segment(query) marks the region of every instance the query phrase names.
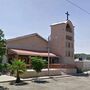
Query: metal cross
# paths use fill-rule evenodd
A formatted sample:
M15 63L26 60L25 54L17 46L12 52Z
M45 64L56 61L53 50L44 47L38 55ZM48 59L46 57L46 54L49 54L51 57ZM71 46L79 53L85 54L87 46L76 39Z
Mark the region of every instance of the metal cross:
M68 10L65 14L67 15L67 21L69 19L69 15L70 15L68 12Z

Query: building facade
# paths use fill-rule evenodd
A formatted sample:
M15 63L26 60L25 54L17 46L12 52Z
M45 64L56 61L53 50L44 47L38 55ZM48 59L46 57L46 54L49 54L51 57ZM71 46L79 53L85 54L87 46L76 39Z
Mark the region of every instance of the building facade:
M53 64L54 64L54 67L55 67L56 64L56 67L60 67L61 64L67 64L69 65L74 64L74 27L71 21L69 20L66 21L61 23L52 24L51 27L51 31L50 40L48 41L46 40L42 37L36 33L32 34L19 37L10 39L7 40L8 56L9 61L13 59L14 58L18 58L24 60L25 60L25 63L26 61L29 66L31 61L30 59L30 56L38 56L48 59L48 54L50 58L50 64ZM49 49L49 53L48 51ZM53 66L53 65L50 65L52 66Z

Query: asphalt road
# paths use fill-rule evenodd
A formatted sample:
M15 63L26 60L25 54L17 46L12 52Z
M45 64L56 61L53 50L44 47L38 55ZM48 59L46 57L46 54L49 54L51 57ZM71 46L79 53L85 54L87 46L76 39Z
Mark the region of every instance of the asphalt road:
M48 79L43 78L45 79L40 79L40 82L34 82L33 80L29 80L25 81L27 83L24 85L20 85L14 86L16 85L10 85L9 82L0 83L0 86L6 87L10 89L8 90L90 90L90 76L65 76L63 77L59 76L61 77L57 76L59 77L54 77L49 79L47 78Z

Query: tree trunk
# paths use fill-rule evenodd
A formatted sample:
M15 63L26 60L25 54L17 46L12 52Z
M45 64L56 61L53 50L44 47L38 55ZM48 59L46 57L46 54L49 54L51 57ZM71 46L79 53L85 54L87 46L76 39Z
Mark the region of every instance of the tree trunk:
M39 76L40 72L37 72L36 82L37 80L39 83L40 79Z
M16 78L17 76L16 83L20 83L21 82L19 74L19 71L17 69L17 74Z

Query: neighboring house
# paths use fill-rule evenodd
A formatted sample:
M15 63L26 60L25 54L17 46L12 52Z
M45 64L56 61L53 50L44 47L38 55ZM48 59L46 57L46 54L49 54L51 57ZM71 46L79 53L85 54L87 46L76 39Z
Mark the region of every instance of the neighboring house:
M54 67L60 67L61 62L63 64L67 64L71 65L74 64L74 27L71 21L69 20L66 21L61 23L58 23L51 25L51 31L50 40L48 41L46 40L42 37L36 33L32 34L19 37L10 39L7 40L8 56L9 62L12 62L9 60L12 60L14 58L18 58L22 60L26 60L25 61L28 65L29 67L31 62L30 56L40 56L48 60L48 54L49 54L50 60L50 64L55 64ZM48 53L48 47L50 52ZM53 68L53 65L52 66Z

